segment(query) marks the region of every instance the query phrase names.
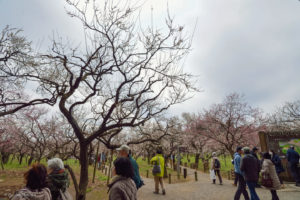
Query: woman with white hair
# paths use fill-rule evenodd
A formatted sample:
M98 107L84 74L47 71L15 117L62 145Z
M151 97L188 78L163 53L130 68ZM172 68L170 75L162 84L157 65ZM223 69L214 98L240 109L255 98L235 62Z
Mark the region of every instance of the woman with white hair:
M47 184L49 189L50 189L52 197L52 200L70 199L71 197L67 190L69 186L70 182L69 183L68 173L65 171L63 161L59 158L55 158L48 160L48 179Z

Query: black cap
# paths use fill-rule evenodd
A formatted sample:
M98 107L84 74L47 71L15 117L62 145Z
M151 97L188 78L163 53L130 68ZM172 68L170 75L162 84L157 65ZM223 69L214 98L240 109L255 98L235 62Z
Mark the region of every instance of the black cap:
M236 150L237 153L239 151L242 150L242 147L237 147Z
M254 151L259 150L257 149L259 148L255 147L251 150Z

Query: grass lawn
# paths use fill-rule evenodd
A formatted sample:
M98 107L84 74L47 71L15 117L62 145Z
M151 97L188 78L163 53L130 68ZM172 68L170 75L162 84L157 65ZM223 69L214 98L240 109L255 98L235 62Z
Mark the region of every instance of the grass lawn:
M5 198L7 194L13 194L17 190L25 186L24 182L23 175L29 168L25 162L25 160L20 166L17 160L11 160L6 164L4 166L5 170L0 170L0 198ZM91 200L102 199L107 199L107 188L106 183L108 177L100 170L96 170L95 183L92 183L93 170L94 170L93 166L89 166L89 184L87 190L87 199ZM139 166L141 176L146 179L147 172L148 170L149 178L152 178L153 176L151 172L152 170L152 166L148 164L146 160L139 158L137 162ZM80 167L79 162L73 159L69 159L63 163L70 165L73 170L79 183L79 179ZM190 180L194 177L188 177L185 179L181 176L179 180L177 177L177 172L169 168L167 170L171 175L172 183L185 182ZM72 180L69 190L72 195L75 196L75 192ZM47 165L45 158L41 162L42 164ZM164 182L168 183L168 177Z
M5 198L7 194L13 194L17 190L25 186L24 182L23 175L29 168L24 161L20 166L16 160L10 161L4 166L5 170L0 170L0 198ZM99 170L96 171L95 182L96 183L92 183L93 170L93 166L89 166L89 184L87 190L87 199L95 200L98 199L107 199L107 188L106 184L107 176ZM70 165L74 172L78 182L79 178L80 167L79 162L72 159L63 162L66 164ZM69 190L72 195L75 196L75 192L72 180L71 183ZM41 163L46 165L46 160L42 160Z

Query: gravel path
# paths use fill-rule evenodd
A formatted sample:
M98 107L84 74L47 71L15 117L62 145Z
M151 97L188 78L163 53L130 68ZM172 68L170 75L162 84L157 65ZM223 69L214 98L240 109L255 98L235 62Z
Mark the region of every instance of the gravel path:
M234 196L235 192L237 188L232 185L232 181L224 180L223 185L217 185L211 184L211 181L209 179L209 175L204 173L198 172L198 182L192 181L185 183L171 184L165 183L166 192L166 196L153 194L154 188L154 182L152 179L148 179L144 178L146 185L141 188L138 192L138 199L141 200L196 200L232 200ZM280 200L300 200L300 188L295 187L290 185L285 189L278 191L278 193ZM258 189L257 191L259 196L261 200L266 200L271 199L271 195L269 191L264 189ZM243 197L240 198L243 199Z

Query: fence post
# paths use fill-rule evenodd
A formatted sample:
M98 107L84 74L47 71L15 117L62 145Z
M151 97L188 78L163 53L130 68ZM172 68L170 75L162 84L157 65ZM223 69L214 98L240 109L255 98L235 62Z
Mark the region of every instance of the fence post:
M230 174L231 176L231 171L227 171L228 180L231 180Z
M235 174L234 170L231 169L231 179L234 180L235 178Z
M197 171L195 171L195 181L198 181Z
M147 170L146 173L146 177L149 178L149 170Z
M171 175L170 173L168 177L169 179L169 184L171 184Z
M94 168L92 182L93 184L95 181L96 171L98 163L98 157L100 145L100 144L99 140L98 143L95 159Z
M105 165L105 175L107 175L107 167Z
M186 179L187 175L187 169L185 167L183 170L184 175L184 179Z

